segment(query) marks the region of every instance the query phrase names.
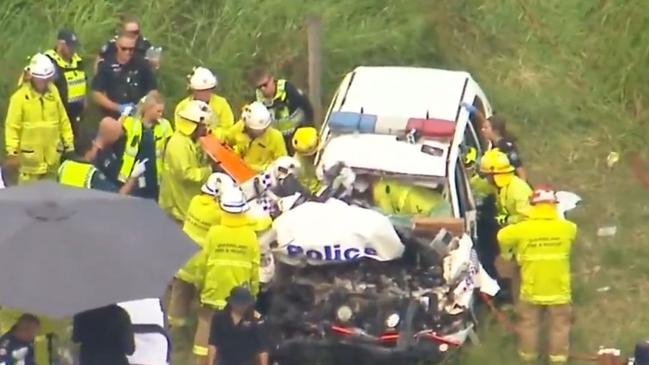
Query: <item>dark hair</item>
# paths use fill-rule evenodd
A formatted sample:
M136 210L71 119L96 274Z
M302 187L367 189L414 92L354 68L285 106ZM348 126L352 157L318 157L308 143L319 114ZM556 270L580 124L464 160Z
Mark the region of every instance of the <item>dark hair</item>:
M492 130L496 131L500 137L507 141L512 142L516 141L516 137L509 132L506 127L506 120L502 116L493 114L488 120L491 126Z
M38 317L32 314L28 313L23 313L18 319L12 327L11 326L10 332L14 332L19 325L31 323L32 324L40 325L40 321Z
M75 149L78 154L82 156L93 148L95 136L96 134L91 132L86 129L80 129L78 136L74 141Z
M265 76L271 76L271 74L270 70L266 67L258 67L254 69L253 69L250 75L250 81L251 83L255 83Z

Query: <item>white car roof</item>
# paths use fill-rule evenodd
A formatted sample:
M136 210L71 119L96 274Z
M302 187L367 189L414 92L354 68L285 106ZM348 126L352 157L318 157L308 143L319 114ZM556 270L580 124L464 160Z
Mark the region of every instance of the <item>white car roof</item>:
M383 173L399 175L410 175L422 178L442 178L446 176L446 163L448 155L448 144L426 139L423 143L413 144L397 140L397 137L392 135L362 134L355 133L335 136L328 140L322 152L320 163L325 170L339 162L343 162L349 167L379 174ZM422 148L433 153L423 152Z
M350 85L346 90L340 89L338 97L343 100L339 111L361 112L378 115L401 116L407 118L432 118L455 121L460 100L466 83L471 77L468 72L415 67L373 66L361 66L352 71L354 77L350 79Z

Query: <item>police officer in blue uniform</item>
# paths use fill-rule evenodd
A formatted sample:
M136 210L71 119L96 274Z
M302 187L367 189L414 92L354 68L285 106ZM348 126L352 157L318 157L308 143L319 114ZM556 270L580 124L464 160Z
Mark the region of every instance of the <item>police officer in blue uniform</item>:
M157 85L154 72L150 64L143 58L135 54L137 38L123 32L116 41L117 52L99 62L96 76L92 81L93 99L100 107L104 115L118 118L134 106L139 100L150 92L157 89Z
M145 59L147 51L153 47L152 43L147 38L142 35L139 22L135 17L126 16L121 19L120 29L119 33L124 33L136 38L135 55L136 55ZM104 44L100 49L95 66L96 69L98 62L116 54L118 50L117 43L118 35L116 35Z

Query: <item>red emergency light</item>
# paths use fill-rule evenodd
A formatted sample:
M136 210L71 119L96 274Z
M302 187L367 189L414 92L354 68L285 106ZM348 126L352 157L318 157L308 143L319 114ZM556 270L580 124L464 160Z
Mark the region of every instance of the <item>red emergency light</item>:
M451 138L454 136L455 128L455 122L442 119L409 118L407 122L406 129L408 131L415 129L423 136L430 138Z

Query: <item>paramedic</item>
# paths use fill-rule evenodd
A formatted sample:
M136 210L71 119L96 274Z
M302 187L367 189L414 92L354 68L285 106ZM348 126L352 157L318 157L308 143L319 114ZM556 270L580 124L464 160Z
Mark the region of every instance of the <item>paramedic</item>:
M131 193L136 186L138 180L146 172L146 159L135 163L129 177L120 188L112 182L100 171L93 165L97 155L99 148L97 144L85 131L81 130L79 136L75 142L77 154L78 155L65 160L61 165L58 172L58 182L61 184L75 187L100 190L110 192L117 192L125 195Z
M525 220L529 214L530 207L529 200L532 190L524 180L515 175L515 168L510 164L506 155L496 148L488 151L483 155L480 164L480 172L486 176L489 183L497 189L496 198L496 223L502 227ZM515 303L518 299L517 295L519 283L518 267L512 259L513 251L504 252L501 250L494 263L496 269L501 279L505 280L503 293L509 292L510 299Z
M202 279L202 288L200 296L201 306L198 313L198 325L195 338L194 353L198 359L198 364L206 364L207 360L210 322L215 311L223 309L226 305L226 299L233 288L239 286L247 286L254 297L259 292L259 276L260 254L259 241L246 213L250 209L242 192L238 187L223 190L219 202L222 212L221 223L211 228L206 239L202 257L205 269Z
M79 44L78 37L72 30L66 29L61 29L58 34L56 48L46 51L44 54L49 57L56 66L57 72L54 83L59 91L62 100L64 104L75 136L77 136L81 121L81 115L86 105L86 96L87 78L82 59L75 51Z
M281 79L275 80L272 74L266 68L259 68L254 71L252 75L252 80L256 88L255 101L263 103L270 111L275 128L281 132L284 137L287 148L290 148L293 132L299 127L313 125L314 113L313 108L310 102L303 92L285 79Z
M119 118L122 114L126 114L139 100L157 87L155 76L150 64L145 60L134 56L136 44L136 38L127 34L121 34L116 41L117 52L101 61L98 65L97 73L92 82L93 98L95 102L101 109L104 115Z
M13 169L18 168L19 175L17 183L22 184L32 181L55 177L59 166L62 152L71 153L74 149L72 128L63 104L56 86L51 83L51 79L55 74L54 64L46 55L36 54L31 59L28 67L29 81L24 81L10 99L5 122L5 129L6 167Z
M176 122L176 130L169 140L165 152L162 170L159 203L162 209L180 224L184 222L191 199L201 191L201 187L213 171L198 143L199 138L205 135L207 131L205 121L210 119L211 112L209 106L202 101L192 100L179 113L179 118Z
M211 227L220 224L222 212L219 205L219 196L224 185L235 186L234 182L228 175L221 173L212 173L201 188L201 192L192 198L187 213L183 226L183 230L199 247L203 248L206 236ZM182 267L178 271L172 283L168 317L171 326L180 327L187 325L187 318L196 289L200 289L199 271L200 261L200 252L198 252Z
M138 104L135 115L125 117L122 122L125 139L124 149L121 158L121 163L118 178L121 184L127 181L137 160L147 160L147 168L145 173L138 181L137 187L133 195L144 198L157 200L159 193L159 185L163 164L163 158L167 144L173 133L171 123L162 117L164 110L164 101L158 92L150 92L147 96L143 97Z
M570 256L577 231L575 224L558 216L556 204L557 200L555 192L547 188L536 188L530 199L531 207L528 219L505 227L498 232L498 240L503 252L510 252L511 247L521 268L521 278L520 299L517 305L517 331L519 338L519 354L524 361L534 362L537 357L538 337L542 321L541 316L546 314L549 325L548 353L551 364L564 364L568 361L571 314L571 289Z
M321 184L316 175L315 160L315 155L318 150L319 139L317 130L313 127L301 127L296 130L292 139L292 147L294 151L294 158L296 158L300 165L298 176L300 183L304 186L313 194L317 193L321 189Z
M241 120L234 125L226 140L233 148L253 170L260 172L264 171L273 161L282 156L287 156L286 147L281 133L276 129L271 126L271 116L267 108L262 104L258 102L254 102L244 107L242 114Z
M192 94L179 102L175 110L175 119L179 118L178 113L190 100L200 100L208 104L212 111L212 118L207 122L207 126L218 139L222 140L227 132L234 125L234 118L232 110L229 103L225 98L214 93L214 91L218 84L216 76L208 69L203 67L195 67L190 75L188 75L189 81L189 88Z
M522 179L527 181L527 175L522 163L515 141L516 139L507 129L505 119L501 116L497 115L493 115L489 118L485 118L484 114L474 106L463 101L462 105L471 115L477 117L483 136L489 140L491 148L497 148L501 151L506 154L511 164L515 167L516 175Z
M252 364L269 365L269 357L268 340L266 339L263 321L254 309L255 298L247 287L236 287L231 290L227 300L227 306L222 310L215 313L213 317L209 335L208 358L208 364L237 365L247 365Z

